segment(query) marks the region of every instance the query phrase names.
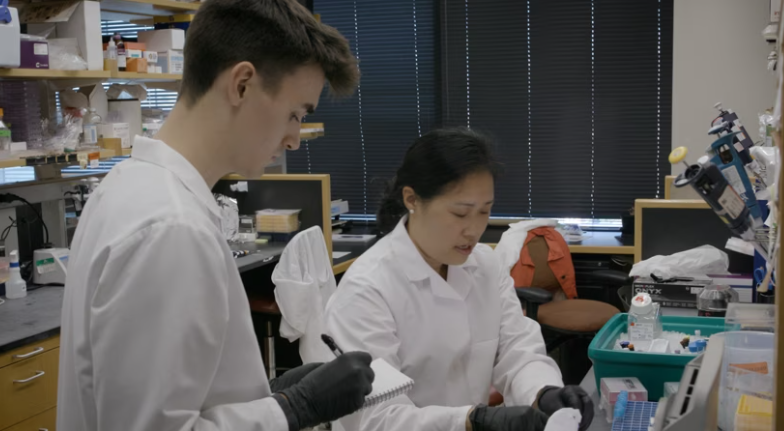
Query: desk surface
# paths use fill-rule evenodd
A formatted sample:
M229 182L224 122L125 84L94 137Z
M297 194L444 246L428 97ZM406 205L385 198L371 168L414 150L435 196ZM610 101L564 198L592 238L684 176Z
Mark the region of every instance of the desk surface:
M581 254L609 254L634 255L634 240L633 236L621 237L620 232L614 231L590 231L585 233L587 237L584 241L577 243L569 243L570 252ZM494 227L490 226L481 237L481 242L493 245L499 242L502 234L507 228Z
M59 333L64 289L63 287L42 287L29 291L25 298L8 300L0 306L0 353L20 347L26 344L51 337Z
M231 243L229 247L233 250L247 250L252 254L235 259L236 264L240 273L255 269L268 264L276 263L283 251L286 245L285 243L273 243L275 242L261 245L253 243Z

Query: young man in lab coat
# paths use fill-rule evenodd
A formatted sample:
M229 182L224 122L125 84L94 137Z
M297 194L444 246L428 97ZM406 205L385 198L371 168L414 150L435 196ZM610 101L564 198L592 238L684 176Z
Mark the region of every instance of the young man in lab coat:
M57 423L60 431L266 430L287 431L310 427L357 411L370 391L373 377L368 353L348 353L327 364L303 367L285 375L270 389L253 329L248 302L236 265L221 231L219 211L210 189L222 176L234 172L250 177L260 177L264 167L285 151L299 148L300 120L315 109L326 79L335 94L350 94L358 81L357 65L347 42L336 30L320 24L294 0L206 0L192 22L186 39L185 66L180 98L155 140L136 136L132 159L115 167L92 196L84 212L72 246L62 317Z

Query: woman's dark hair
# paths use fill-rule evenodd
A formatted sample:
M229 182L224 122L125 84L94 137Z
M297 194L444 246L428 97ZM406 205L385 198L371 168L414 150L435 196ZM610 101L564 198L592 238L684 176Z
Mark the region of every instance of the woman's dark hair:
M495 178L500 171L500 167L494 159L489 138L468 128L434 130L414 141L407 151L394 179L390 182L382 199L377 215L377 224L381 233L391 232L407 210L403 202L402 189L407 186L412 188L418 197L426 201L441 195L451 185L476 172L489 172Z

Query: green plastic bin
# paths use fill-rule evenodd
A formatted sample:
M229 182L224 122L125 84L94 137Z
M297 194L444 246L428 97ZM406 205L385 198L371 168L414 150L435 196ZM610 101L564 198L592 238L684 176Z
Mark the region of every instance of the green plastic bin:
M667 354L613 350L613 344L623 332L627 332L627 313L620 313L607 322L597 334L590 344L588 354L593 363L597 388L600 388L600 379L607 377L637 377L647 390L650 401L658 401L663 395L663 387L665 382L680 382L684 368L696 356L692 354ZM705 337L724 331L724 318L701 317L662 316L663 331L675 331L691 334L697 329L701 330L701 335Z

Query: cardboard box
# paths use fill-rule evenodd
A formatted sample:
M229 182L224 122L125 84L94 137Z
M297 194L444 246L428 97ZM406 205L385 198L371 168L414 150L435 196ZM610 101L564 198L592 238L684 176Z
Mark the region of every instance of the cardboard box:
M120 141L120 148L131 148L130 128L128 123L104 123L99 125L99 137L104 140L112 139L116 139Z
M118 55L121 50L125 51L126 50L135 50L144 51L148 49L144 43L134 42L122 41L122 48L119 46L117 47L118 51ZM108 43L104 43L103 48L104 52L108 47Z
M40 69L49 69L49 43L45 40L32 40L23 38L20 45L21 53L21 68Z
M142 58L128 58L126 64L126 71L129 72L143 73L147 73L147 67L148 65L146 60Z
M195 14L175 14L173 15L157 15L153 17L154 24L172 23L179 22L191 22L195 16Z
M149 64L148 62L147 69L147 73L150 74L155 74L156 72L156 66L153 64Z
M133 146L133 143L136 136L142 134L142 124L141 101L138 99L113 99L109 101L109 109L117 119L116 121L129 124L130 134L130 146Z
M178 29L166 29L164 30L156 30L140 32L138 34L138 38L139 42L145 43L149 51L154 51L159 52L171 50L180 50L184 49L185 39L185 34L184 30Z
M84 108L95 108L98 115L104 120L108 113L108 98L106 93L101 84L81 87L76 91L69 89L60 92L60 99L61 105L64 110L71 108L79 109Z
M663 283L656 282L649 278L641 277L634 281L632 287L632 294L635 295L641 292L645 292L649 294L654 302L659 303L662 307L693 308L697 308L697 297L705 286L713 282L709 279L700 279L688 281L678 281Z
M121 155L123 147L122 146L122 139L118 138L101 138L98 143L100 147L109 150L115 151L115 155Z
M56 26L57 33L57 37L62 38L76 38L78 42L79 48L82 56L88 64L88 70L103 70L103 52L101 44L102 36L100 10L100 3L95 1L81 1L76 7L66 22L58 22Z
M157 65L162 67L161 73L182 74L184 67L184 58L183 51L173 50L163 51L158 53L158 61Z

